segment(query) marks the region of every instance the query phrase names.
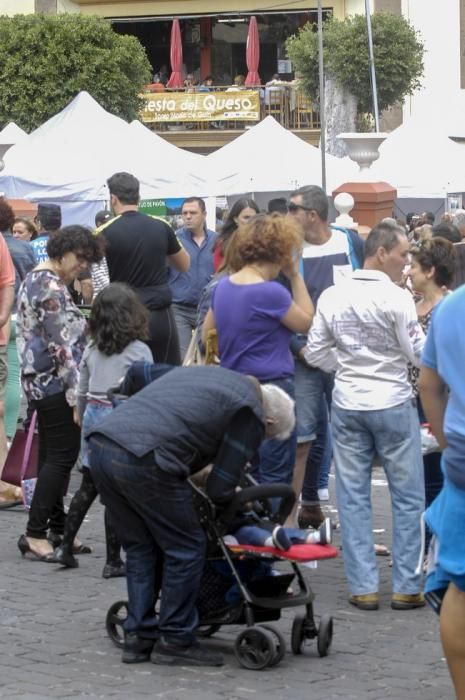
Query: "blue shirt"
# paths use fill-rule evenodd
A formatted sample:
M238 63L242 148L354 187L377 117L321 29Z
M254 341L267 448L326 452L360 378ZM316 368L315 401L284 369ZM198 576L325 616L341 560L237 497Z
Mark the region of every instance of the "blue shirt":
M445 470L449 478L458 488L465 489L465 373L463 367L463 362L465 355L465 333L463 321L465 312L465 289L463 285L455 292L444 299L436 308L433 314L422 358L422 364L436 371L449 388L449 398L444 419L444 432L448 445L443 454Z
M29 242L32 248L37 265L39 263L45 262L49 259L47 251L47 246L50 234L46 233Z
M214 274L213 257L213 247L217 236L215 232L205 228L205 237L200 247L194 242L191 231L185 228L181 228L176 233L178 240L190 256L190 267L188 271L181 273L169 267L169 282L172 293L173 303L179 303L197 307L203 290Z

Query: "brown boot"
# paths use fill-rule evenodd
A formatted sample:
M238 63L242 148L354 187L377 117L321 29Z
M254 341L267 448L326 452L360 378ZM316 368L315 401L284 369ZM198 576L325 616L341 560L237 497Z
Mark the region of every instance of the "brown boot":
M313 505L305 505L301 507L298 516L298 522L299 528L304 529L311 527L315 529L318 529L325 519L324 514L319 504L315 504Z

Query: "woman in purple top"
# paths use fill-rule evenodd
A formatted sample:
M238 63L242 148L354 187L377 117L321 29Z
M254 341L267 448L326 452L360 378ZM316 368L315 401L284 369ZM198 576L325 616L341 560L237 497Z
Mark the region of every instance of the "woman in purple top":
M302 241L300 231L292 221L278 214L270 215L259 215L235 232L235 249L244 264L240 271L220 281L214 291L211 308L205 319L202 332L204 340L209 330L216 328L217 332L221 366L254 376L262 382L271 382L280 386L293 396L293 384L294 364L289 345L293 332L306 333L311 325L314 311L312 303L298 268L299 253ZM294 463L295 436L287 443L279 444L275 441L267 441L260 453L260 464L256 474L260 482L272 482L291 483ZM275 279L281 274L285 277L291 291Z

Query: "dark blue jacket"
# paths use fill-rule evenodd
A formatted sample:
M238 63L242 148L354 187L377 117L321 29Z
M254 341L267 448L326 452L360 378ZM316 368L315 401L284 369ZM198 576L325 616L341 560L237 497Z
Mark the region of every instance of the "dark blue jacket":
M172 369L118 406L107 416L93 426L86 437L96 433L104 435L139 458L153 451L155 463L164 471L186 477L212 462L216 455L224 435L233 416L244 408L249 408L264 426L265 420L261 401L255 386L247 377L223 368L212 366L195 366Z
M24 279L29 271L35 267L36 263L33 251L31 245L27 242L14 237L10 232L5 232L3 235L11 256L15 269L16 274L15 281L15 300L13 310L14 313L16 310L16 300L19 288L21 283Z

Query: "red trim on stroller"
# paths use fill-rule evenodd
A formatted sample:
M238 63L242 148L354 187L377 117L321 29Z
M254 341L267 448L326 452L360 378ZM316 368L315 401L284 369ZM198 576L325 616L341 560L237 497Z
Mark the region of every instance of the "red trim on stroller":
M283 551L274 547L264 546L256 546L245 544L227 544L228 549L236 553L244 552L262 554L268 554L274 557L290 560L297 562L306 562L333 558L338 556L338 550L334 547L329 545L309 544L292 545L289 550Z

